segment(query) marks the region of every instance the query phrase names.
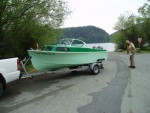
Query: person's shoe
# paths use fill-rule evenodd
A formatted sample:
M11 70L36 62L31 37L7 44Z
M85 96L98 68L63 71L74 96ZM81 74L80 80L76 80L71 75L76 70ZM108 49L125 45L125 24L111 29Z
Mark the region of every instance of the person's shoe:
M130 68L132 68L132 66L127 66Z
M137 68L135 66L131 66L131 68Z

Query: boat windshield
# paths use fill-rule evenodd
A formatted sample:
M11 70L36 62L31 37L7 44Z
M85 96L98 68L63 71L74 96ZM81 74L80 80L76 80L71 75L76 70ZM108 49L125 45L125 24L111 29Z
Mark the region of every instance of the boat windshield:
M86 43L80 40L76 39L62 39L56 44L59 45L65 45L69 46L67 45L72 46L76 46L80 47L85 45Z
M74 46L79 46L80 47L84 45L85 43L82 41L78 40L74 40L71 45Z
M71 44L73 40L71 39L62 39L56 44L63 45L70 45Z

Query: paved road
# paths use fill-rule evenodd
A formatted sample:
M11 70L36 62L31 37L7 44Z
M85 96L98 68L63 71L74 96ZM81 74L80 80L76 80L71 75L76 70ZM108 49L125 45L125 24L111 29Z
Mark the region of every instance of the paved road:
M150 113L150 95L149 97L150 91L150 61L149 63L150 54L136 54L135 58L137 69L128 69L129 60L129 56L124 53L110 53L108 61L104 61L104 69L97 75L92 75L87 71L80 71L76 73L72 73L68 71L62 71L55 74L37 76L32 79L27 78L25 79L18 80L12 83L8 84L7 90L4 95L0 102L0 113L42 113L40 112L47 113Z

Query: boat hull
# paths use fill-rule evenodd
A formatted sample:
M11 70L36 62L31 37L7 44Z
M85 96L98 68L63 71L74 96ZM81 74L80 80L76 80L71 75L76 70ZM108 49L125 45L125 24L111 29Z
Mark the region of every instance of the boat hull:
M108 53L107 51L93 52L63 52L47 51L43 51L37 50L39 51L33 50L28 50L29 56L31 56L31 61L34 68L38 70L47 70L51 71L56 70L63 68L67 68L76 66L89 64L92 63L97 62L98 59L103 59L107 60Z

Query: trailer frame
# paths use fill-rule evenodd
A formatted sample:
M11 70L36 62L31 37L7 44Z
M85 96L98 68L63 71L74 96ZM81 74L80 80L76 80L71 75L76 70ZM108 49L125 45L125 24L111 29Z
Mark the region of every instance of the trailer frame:
M26 57L24 60L20 61L21 67L21 71L20 69L21 73L19 79L24 78L29 78L27 77L32 78L35 76L44 74L45 75L50 74L54 74L58 72L61 72L61 70L50 71L48 70L44 71L40 71L32 73L29 73L26 67L26 64L30 61L32 57L29 56L26 60ZM104 69L102 62L102 61L106 59L97 59L97 61L92 63L81 65L77 66L77 68L73 68L73 69L70 68L70 71L76 71L84 69L83 68L83 67L87 67L92 71L90 72L94 75L97 75L100 71L100 69ZM69 70L65 70L68 71L69 71Z

